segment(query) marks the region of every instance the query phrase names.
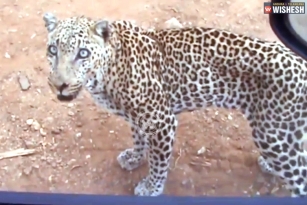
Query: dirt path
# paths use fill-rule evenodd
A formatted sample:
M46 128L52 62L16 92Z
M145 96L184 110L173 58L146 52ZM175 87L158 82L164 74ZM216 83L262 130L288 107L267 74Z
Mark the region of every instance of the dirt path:
M85 93L75 102L67 104L57 102L47 86L46 79L48 69L45 53L46 34L41 16L45 11L50 11L61 17L82 14L88 15L94 18L129 19L148 26L161 24L174 16L181 21L195 25L212 26L271 40L277 39L269 27L267 16L263 14L263 1L246 2L242 0L227 1L217 0L194 0L190 1L174 0L130 0L125 6L121 0L108 1L88 0L86 5L75 0L2 0L0 4L0 83L1 88L0 99L1 104L0 111L1 126L0 133L0 153L21 148L38 150L34 155L0 160L0 188L5 190L116 194L132 194L132 188L147 171L145 166L131 173L121 170L116 161L116 156L124 149L132 145L129 127L122 119L108 114L94 105L92 100ZM250 128L240 113L219 109L210 109L180 115L180 123L171 170L165 193L172 195L207 195L224 196L245 195L259 171L256 162L257 152L251 140ZM32 86L26 91L22 91L17 81L19 75L27 75ZM197 156L197 151L204 146L205 150L203 154Z

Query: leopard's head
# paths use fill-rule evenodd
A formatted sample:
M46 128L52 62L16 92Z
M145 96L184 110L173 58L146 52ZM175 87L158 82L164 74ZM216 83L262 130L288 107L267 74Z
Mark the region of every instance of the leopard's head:
M90 19L83 16L77 16L61 20L57 20L56 16L51 13L46 13L43 17L48 34L47 45L47 58L51 66L50 73L48 77L48 83L50 87L60 101L70 101L77 97L83 86L90 89L94 83L93 78L99 78L99 75L103 75L103 73L98 73L106 67L112 55L112 46L109 42L112 34L108 21L104 20L96 21Z

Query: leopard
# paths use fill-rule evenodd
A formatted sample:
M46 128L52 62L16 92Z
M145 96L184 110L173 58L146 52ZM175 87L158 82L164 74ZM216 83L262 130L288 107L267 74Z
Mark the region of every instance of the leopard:
M131 127L133 146L119 153L117 160L121 168L131 171L139 167L147 161L149 169L147 176L138 182L134 189L134 196L158 196L163 194L169 170L178 124L177 116L183 112L190 112L213 106L220 108L239 110L244 115L252 129L252 139L260 154L257 161L262 171L276 176L285 184L292 197L304 197L307 193L307 156L303 146L307 129L307 62L281 43L268 41L221 29L196 26L177 28L165 28L146 30L128 21L122 20L113 21L102 19L94 20L83 15L69 17L59 20L53 13L47 12L43 17L47 33L47 47L46 56L50 66L48 84L58 101L65 103L75 100L83 89L89 92L96 104L127 121Z

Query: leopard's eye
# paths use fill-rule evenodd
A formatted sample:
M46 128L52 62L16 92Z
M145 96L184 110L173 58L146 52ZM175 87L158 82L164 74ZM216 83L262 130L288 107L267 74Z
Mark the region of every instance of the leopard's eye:
M89 50L85 48L81 48L83 49L80 49L78 55L77 54L77 59L81 59L88 58L90 55L91 54Z
M53 45L50 45L48 48L48 52L53 55L57 55L57 47Z

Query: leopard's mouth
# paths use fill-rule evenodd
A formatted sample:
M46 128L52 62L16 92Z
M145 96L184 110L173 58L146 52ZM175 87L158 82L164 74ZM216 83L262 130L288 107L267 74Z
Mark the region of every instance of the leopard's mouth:
M58 96L57 94L57 99L62 102L69 102L75 99L77 97L73 95L71 95L67 96L59 94Z
M77 98L81 90L78 90L73 93L67 94L65 95L64 93L66 92L58 92L57 95L57 99L62 102L69 102Z
M82 89L82 85L78 84L72 86L68 86L60 87L57 91L57 99L62 102L69 102L73 100L78 97L78 96Z
M63 92L57 94L57 99L62 102L69 102L75 99L76 99L80 92L80 90L76 91L75 93L67 95L64 95Z

